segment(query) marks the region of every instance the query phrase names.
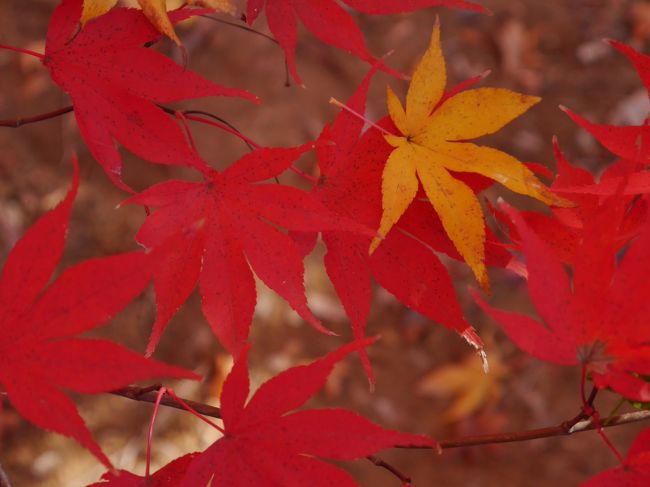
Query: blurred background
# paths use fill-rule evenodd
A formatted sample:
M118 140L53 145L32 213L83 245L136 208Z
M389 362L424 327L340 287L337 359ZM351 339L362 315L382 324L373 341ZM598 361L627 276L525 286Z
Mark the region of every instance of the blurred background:
M441 17L443 45L451 84L492 69L483 86L505 87L544 97L539 105L485 142L525 159L554 167L550 141L555 134L572 162L599 173L613 158L557 108L561 103L593 121L637 125L649 114L650 102L633 68L601 39L613 37L642 50L650 47L650 2L641 0L485 0L493 17L437 8L388 17L355 15L371 51L378 56L395 49L388 62L395 69L410 74L427 46L436 15ZM477 285L465 265L449 263L467 317L486 342L491 371L484 376L479 360L457 335L403 307L388 293L377 286L366 334L383 336L369 351L378 382L372 394L357 358L351 357L338 366L324 389L308 406L343 406L359 412L386 427L431 435L439 439L556 425L579 412L578 370L545 364L521 354L469 299L465 288ZM194 19L177 29L189 52L189 67L218 83L249 89L265 102L259 107L229 99L202 99L181 106L207 110L226 119L263 146L293 146L315 138L338 111L327 103L331 95L343 101L351 95L369 67L363 62L316 40L310 33L300 30L296 63L306 88L286 87L283 51L263 37L206 19ZM72 150L80 154L82 177L62 265L135 248L134 235L146 216L139 207L114 208L126 195L111 185L80 139L72 114L15 129L0 128L0 254L3 260L15 242L36 218L61 200L69 188ZM572 437L446 451L441 456L421 451L386 451L380 455L414 478L415 485L474 486L573 486L617 461L593 431ZM254 387L278 372L326 353L351 337L346 318L322 267L323 248L319 247L306 261L307 294L313 311L343 338L325 338L299 319L283 300L259 283L258 305L252 330L251 374ZM98 479L103 469L93 456L69 439L39 430L22 420L5 400L1 413L0 460L16 487L84 486ZM221 385L233 362L217 343L201 314L196 293L172 320L154 357L193 369L207 378L201 384L176 383L178 395L217 405ZM74 396L83 417L116 466L142 475L151 405L108 395ZM50 81L48 73L36 59L0 49L0 120L44 113L69 104L68 97ZM156 423L153 453L154 470L179 455L203 449L216 439L216 432L186 413L163 408ZM53 0L1 0L0 5L0 42L43 52L48 19L57 2ZM154 316L153 294L150 290L94 335L105 336L143 352ZM200 153L217 168L224 168L248 151L239 140L210 128L194 125L193 131ZM197 178L189 171L144 163L124 152L125 180L138 190L169 178ZM493 303L511 309L532 310L521 280L505 272L493 271ZM367 115L373 120L385 115L385 87L387 82L403 95L407 83L379 73L372 84ZM345 464L363 486L398 486L397 480L368 461ZM624 452L643 424L609 429L610 438ZM603 392L596 403L604 416L616 405L616 398ZM180 61L180 52L164 40L156 47ZM283 174L282 183L302 186L293 174ZM313 172L313 160L306 158L299 163L306 172ZM526 205L526 200L502 192L511 201ZM263 16L254 27L268 33Z

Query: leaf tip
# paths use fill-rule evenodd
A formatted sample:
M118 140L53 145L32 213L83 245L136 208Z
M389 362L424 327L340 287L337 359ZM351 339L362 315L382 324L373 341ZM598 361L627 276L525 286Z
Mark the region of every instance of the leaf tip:
M473 327L469 326L460 334L466 342L476 350L481 350L483 347L483 343L476 331ZM473 289L470 290L473 294L477 292Z
M478 282L486 294L491 294L491 290L489 278L487 272L485 265L481 264L478 269L474 270Z
M485 374L489 373L489 364L487 354L484 349L483 343L475 329L469 326L461 333L462 338L473 348L474 348L482 363L482 367ZM474 300L480 304L481 299L474 288L470 288L469 290Z
M481 358L483 372L487 375L489 372L489 364L487 354L484 349L480 349L477 353L478 353L480 360Z
M380 244L383 239L384 238L380 236L376 236L371 243L371 244L368 251L368 255L371 256L376 250Z

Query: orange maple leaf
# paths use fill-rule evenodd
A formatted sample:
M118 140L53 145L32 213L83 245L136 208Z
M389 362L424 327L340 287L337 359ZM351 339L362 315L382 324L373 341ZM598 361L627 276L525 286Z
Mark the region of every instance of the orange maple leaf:
M484 88L463 91L443 101L446 82L445 62L440 45L440 27L436 22L429 47L413 75L404 108L394 92L388 87L388 108L390 117L403 136L386 135L386 140L395 148L387 160L382 179L383 213L377 238L371 243L370 254L374 251L416 196L421 182L425 192L441 219L444 229L483 287L489 286L485 262L485 230L482 208L472 189L463 182L453 177L449 171L477 173L495 180L513 191L530 196L547 204L566 206L568 202L552 193L527 167L514 157L493 148L475 145L466 141L495 132L539 102L541 98L520 94L506 89Z

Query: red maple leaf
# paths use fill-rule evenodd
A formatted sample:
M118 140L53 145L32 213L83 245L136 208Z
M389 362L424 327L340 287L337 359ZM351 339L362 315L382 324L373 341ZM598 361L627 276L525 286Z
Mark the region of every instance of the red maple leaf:
M102 477L103 481L92 484L86 487L177 487L182 479L188 467L192 461L198 454L194 453L190 453L180 457L172 461L148 477L144 477L136 475L127 471L110 471L105 473Z
M346 51L373 65L376 61L367 49L361 32L350 14L334 0L247 0L247 21L251 25L266 6L267 22L270 30L284 51L288 66L296 82L301 83L295 65L295 51L297 39L297 18L315 35L323 42ZM489 12L485 8L475 3L459 0L342 0L349 6L361 12L372 14L392 14L413 11L429 7L436 6L465 9L480 12Z
M202 183L175 181L160 183L127 201L158 208L145 222L137 236L139 242L152 249L157 263L154 275L158 311L147 353L153 351L167 322L189 295L198 281L202 300L203 312L220 342L231 352L238 353L247 338L256 302L256 289L251 267L263 282L287 300L299 315L320 331L329 333L308 308L304 292L303 276L304 272L303 257L293 240L275 226L292 230L317 232L325 228L339 228L374 235L370 230L349 220L339 218L310 195L295 188L274 184L256 184L282 173L304 152L313 148L313 143L297 148L264 148L245 156L220 174L215 171Z
M475 298L480 306L497 321L509 337L524 351L540 359L564 365L580 364L591 374L597 388L610 387L625 397L641 401L650 401L650 385L637 376L650 373L650 349L647 344L650 338L647 323L650 316L647 277L650 267L647 250L650 245L650 224L646 221L639 236L628 248L620 264L616 267L617 235L626 208L619 198L609 198L584 226L582 241L571 261L572 280L568 275L556 252L534 232L519 213L504 204L504 210L511 218L521 239L527 269L528 291L542 322L525 315L498 310L490 307L475 293Z
M371 257L368 252L372 236L338 230L322 231L322 237L328 251L324 258L326 270L351 321L354 336L359 339L363 336L371 302L371 275L386 289L409 307L459 333L476 348L483 347L480 338L463 317L449 273L435 252L442 252L459 261L463 260L447 236L437 215L426 199L417 198ZM331 127L326 127L320 138L334 142L318 148L318 163L322 175L311 193L332 211L346 218L352 218L370 228L378 228L382 210L382 171L391 148L377 128L370 128L359 138L364 122L347 111L341 111ZM358 113L364 113L369 80L376 70L372 70L348 102L347 106ZM509 255L500 245L494 245L495 237L488 231L487 254L488 263L502 265L508 261ZM492 183L486 178L471 175L463 178L477 191ZM298 237L304 252L311 251L316 235ZM372 375L369 362L362 348L362 360L372 381ZM385 118L378 125L393 130L389 119Z
M224 384L221 397L221 410L224 426L224 435L193 460L180 486L187 487L203 487L212 479L212 485L228 485L234 487L260 485L281 485L285 487L319 486L356 486L357 484L348 473L330 464L321 462L319 458L346 460L362 458L379 450L400 445L435 446L436 442L428 437L386 430L351 411L343 409L329 409L292 411L301 406L323 386L334 365L348 354L372 343L374 339L366 339L349 344L310 364L292 368L265 382L249 400L249 383L247 359L248 348L244 348Z
M76 165L73 186L63 202L39 219L13 248L4 266L0 283L0 383L7 393L10 401L21 415L37 426L72 437L87 448L110 468L110 462L93 439L71 400L63 393L63 389L90 394L109 391L139 380L162 376L198 378L194 373L147 359L117 344L106 340L76 338L78 334L96 327L110 319L145 289L151 277L151 259L142 252L133 252L86 261L66 270L52 284L48 283L62 255L69 216L78 185L78 172Z
M592 123L565 107L561 107L576 123L589 132L606 148L613 153L622 158L643 163L647 166L650 153L650 127L646 124L638 126L618 126ZM650 56L639 53L632 48L618 41L608 40L610 44L624 54L634 65L645 86L650 94Z
M603 472L583 483L581 487L647 487L650 483L650 427L640 433L634 441L628 452L627 456L623 465Z
M82 0L63 0L54 12L48 28L45 56L43 60L53 79L71 97L80 132L91 152L114 183L123 188L128 189L121 180L122 163L115 141L145 160L161 164L182 165L206 170L206 163L190 147L180 126L156 104L210 96L241 96L255 101L255 97L241 90L222 87L178 65L158 52L144 47L145 43L159 38L160 34L139 10L118 8L90 22L79 32L79 19L81 14ZM170 19L175 23L203 11L184 9L170 13Z
M570 163L560 149L556 139L553 144L557 163L557 175L551 187L556 193L566 193L576 206L563 208L551 207L552 216L532 211L520 212L529 227L552 248L563 262L570 264L577 255L588 222L597 217L602 210L602 196L611 196L616 194L624 206L628 208L621 224L617 229L617 248L620 249L638 234L646 219L647 207L645 199L635 199L632 191L625 191L630 186L623 183L624 179L628 181L637 175L641 165L637 162L621 159L612 164L605 170L597 183L591 173ZM511 247L517 249L522 247L516 228L508 216L498 211L494 211L495 217L506 226L512 243ZM524 268L519 265L516 269Z

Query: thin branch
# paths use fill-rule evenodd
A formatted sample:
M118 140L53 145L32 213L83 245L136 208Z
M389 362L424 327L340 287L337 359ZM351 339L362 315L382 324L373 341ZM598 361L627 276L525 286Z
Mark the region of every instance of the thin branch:
M276 39L271 36L264 33L256 30L248 26L218 18L207 15L201 15L201 17L217 22L249 32L262 37L278 45L280 44ZM288 63L285 56L285 87L290 87L291 86L289 70ZM246 22L245 16L242 16L242 21Z
M239 130L236 127L226 120L211 113L199 110L186 110L182 113L190 119L197 121L199 121L195 118L191 118L190 116L195 115L199 115L207 117L212 119L224 125L233 131L228 131L228 132L240 138L247 146L252 151L260 147L247 137Z
M53 111L30 117L26 117L9 120L0 120L0 127L4 127L17 128L29 124L38 122L43 121L54 118L73 111L73 106L71 105Z
M150 387L144 388L134 386L130 386L111 391L112 394L128 398L137 401L155 404L158 394L158 390L161 386L156 384L155 388ZM216 407L194 401L183 399L185 403L189 405L195 410L201 414L216 418L221 418L220 409ZM165 394L161 399L160 404L169 407L185 410L183 406L176 402L172 397Z
M569 436L573 434L588 431L596 430L598 427L592 418L577 421L573 426L567 427L570 422L566 422L556 426L518 432L502 433L490 435L482 435L471 437L440 441L439 444L442 449L446 449L491 444L514 442L526 441L534 439L555 437L560 436ZM612 417L607 424L602 425L603 429L621 425L634 423L650 419L650 410L645 410L626 413ZM421 448L408 446L407 448Z
M2 466L2 464L0 464L0 487L11 487L11 484L7 475Z
M577 416L556 426L521 431L462 437L457 439L441 440L433 449L448 449L493 444L527 441L534 439L548 438L560 436L569 436L573 434L598 429L592 419L587 419L584 412L580 412ZM156 385L145 388L130 386L114 391L110 393L138 401L156 403L157 391L161 386ZM643 410L618 415L613 417L602 427L606 428L643 421L650 419L650 410ZM213 406L184 399L185 402L198 412L206 416L221 418L220 409ZM161 400L162 405L184 410L182 406L166 395ZM431 447L412 445L401 445L396 448L419 449L431 449ZM595 394L592 390L588 403L595 398Z
M396 477L402 482L403 486L410 486L412 482L411 478L398 470L398 469L384 461L383 459L374 455L370 455L365 458L374 464L374 465L387 470Z
M193 110L189 110L183 112L188 120L194 121L214 126L232 134L237 136L247 144L249 148L252 148L256 150L262 148L261 146L235 128L229 123L218 117L207 112ZM287 168L315 186L318 182L318 179L304 172L292 165ZM195 113L204 116L212 118L214 120L207 120L191 114Z
M277 40L271 36L264 33L256 30L248 26L218 18L207 15L200 15L200 17L216 22L220 23L236 28L249 32L267 39L277 45L279 44Z
M251 150L259 149L261 147L241 132L230 123L222 118L207 112L196 110L191 110L177 111L173 109L159 104L158 107L167 113L178 118L179 114L184 115L186 119L218 127L219 128L240 138L247 146ZM0 120L0 127L4 127L17 128L23 125L47 120L73 111L74 107L71 105L54 111L45 113L31 117L27 117L7 120ZM292 164L289 169L314 185L317 184L318 180L295 167ZM194 115L197 115L214 119L211 121ZM191 133L187 129L187 133L191 142Z
M609 420L607 424L602 425L603 428L608 428L614 426L638 422L650 419L650 410L641 410L621 414L613 417ZM567 434L571 434L586 431L594 430L596 426L592 420L588 419L579 422L574 425Z

